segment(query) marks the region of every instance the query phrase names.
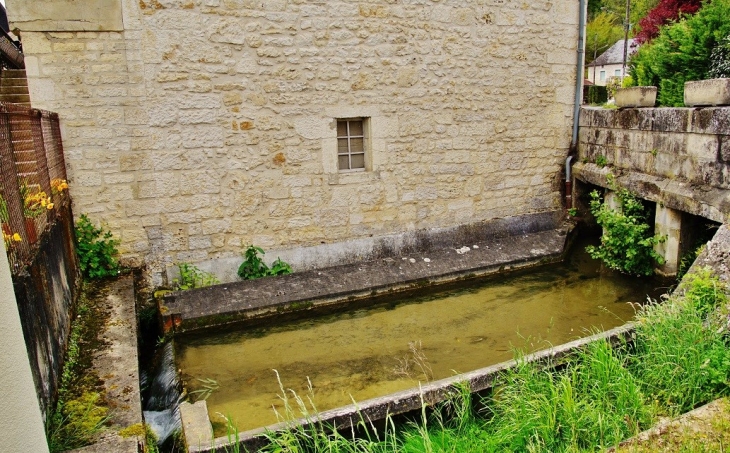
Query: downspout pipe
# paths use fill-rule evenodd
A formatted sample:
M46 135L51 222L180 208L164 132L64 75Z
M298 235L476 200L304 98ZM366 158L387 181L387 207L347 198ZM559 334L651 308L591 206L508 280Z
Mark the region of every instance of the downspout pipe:
M572 198L572 185L571 164L573 159L573 155L566 157L565 166L565 201L566 209L569 209L573 207Z
M579 35L577 53L576 78L574 99L573 128L569 155L566 159L565 164L565 201L566 209L572 208L572 185L571 170L570 166L573 158L577 153L578 138L580 114L580 107L582 102L583 76L585 60L585 51L586 19L587 9L586 0L579 0Z
M584 70L585 54L586 15L587 11L586 0L579 0L579 35L577 55L576 78L573 123L573 130L571 144L571 153L577 150L580 109L582 101L583 75Z

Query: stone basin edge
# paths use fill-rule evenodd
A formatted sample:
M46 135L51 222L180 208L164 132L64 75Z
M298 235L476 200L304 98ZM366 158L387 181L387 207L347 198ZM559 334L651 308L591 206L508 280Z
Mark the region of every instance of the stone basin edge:
M516 249L488 261L481 257L468 258L458 266L402 273L388 269L382 260L349 265L341 267L352 269L363 266L362 273L368 274L367 266L381 269L387 274L383 280L371 279L358 286L340 288L325 295L319 294L298 296L297 288L322 284L319 275L331 273L333 268L306 271L281 277L272 277L279 279L276 287L286 289L291 295L283 296L273 291L274 281L262 282L262 280L237 282L168 295L159 304L159 311L165 331L179 333L240 324L288 313L302 312L350 305L380 296L396 294L431 286L482 277L501 272L517 270L560 261L564 258L570 236L576 226L571 222L564 222L549 230L526 234L494 239L492 243ZM528 247L537 237L544 247L536 250ZM206 304L207 300L228 300L235 301L229 304ZM252 289L257 300L245 300L247 287Z
M339 430L356 426L362 421L369 423L420 409L425 405L432 406L445 400L459 390L460 386L467 385L471 394L492 389L501 374L521 363L537 363L549 367L558 366L568 358L576 354L592 342L606 340L615 345L633 341L635 333L635 323L629 322L619 327L526 355L520 360L514 359L428 383L410 389L371 399L315 414L306 418L301 418L241 432L230 435L247 451L257 451L268 443L264 435L268 432L282 431L295 426L307 426L317 423L321 423ZM229 450L234 444L228 436L212 439L210 444L205 446L188 442L188 451L192 453L223 453Z

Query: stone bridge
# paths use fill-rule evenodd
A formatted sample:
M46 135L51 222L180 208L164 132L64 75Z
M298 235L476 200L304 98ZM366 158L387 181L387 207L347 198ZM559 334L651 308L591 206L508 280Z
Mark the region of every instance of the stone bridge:
M576 192L581 193L581 182L609 189L623 187L656 204L655 228L657 233L667 236L667 240L657 250L666 258L666 262L658 271L666 275L675 275L681 255L692 245L692 239L702 218L724 224L730 209L730 116L730 107L684 108L631 108L616 110L588 107L581 110L578 154L577 161L573 167L573 174L578 181Z

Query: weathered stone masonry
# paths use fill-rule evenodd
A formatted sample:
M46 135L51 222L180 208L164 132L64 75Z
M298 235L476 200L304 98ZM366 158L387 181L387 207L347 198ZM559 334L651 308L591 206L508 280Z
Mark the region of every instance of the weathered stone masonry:
M371 2L280 0L118 0L114 2L53 0L41 11L31 11L33 2L8 0L9 19L21 30L33 104L61 114L74 210L105 222L121 238L123 255L131 262L146 262L158 271L172 263L235 259L250 242L276 251L434 228L447 228L485 220L558 210L560 203L558 174L569 147L577 41L578 2L568 0L519 2L499 0L383 0ZM367 172L338 173L335 118L369 118L371 165ZM104 9L98 20L75 16Z

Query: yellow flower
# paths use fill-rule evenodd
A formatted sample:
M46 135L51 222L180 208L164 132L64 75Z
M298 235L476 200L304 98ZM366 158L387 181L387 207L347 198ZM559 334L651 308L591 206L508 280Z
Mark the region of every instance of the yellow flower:
M48 210L52 210L54 208L54 204L49 202L46 207L47 207Z
M14 233L12 237L13 241L17 242L21 242L22 240L21 236L18 233Z

